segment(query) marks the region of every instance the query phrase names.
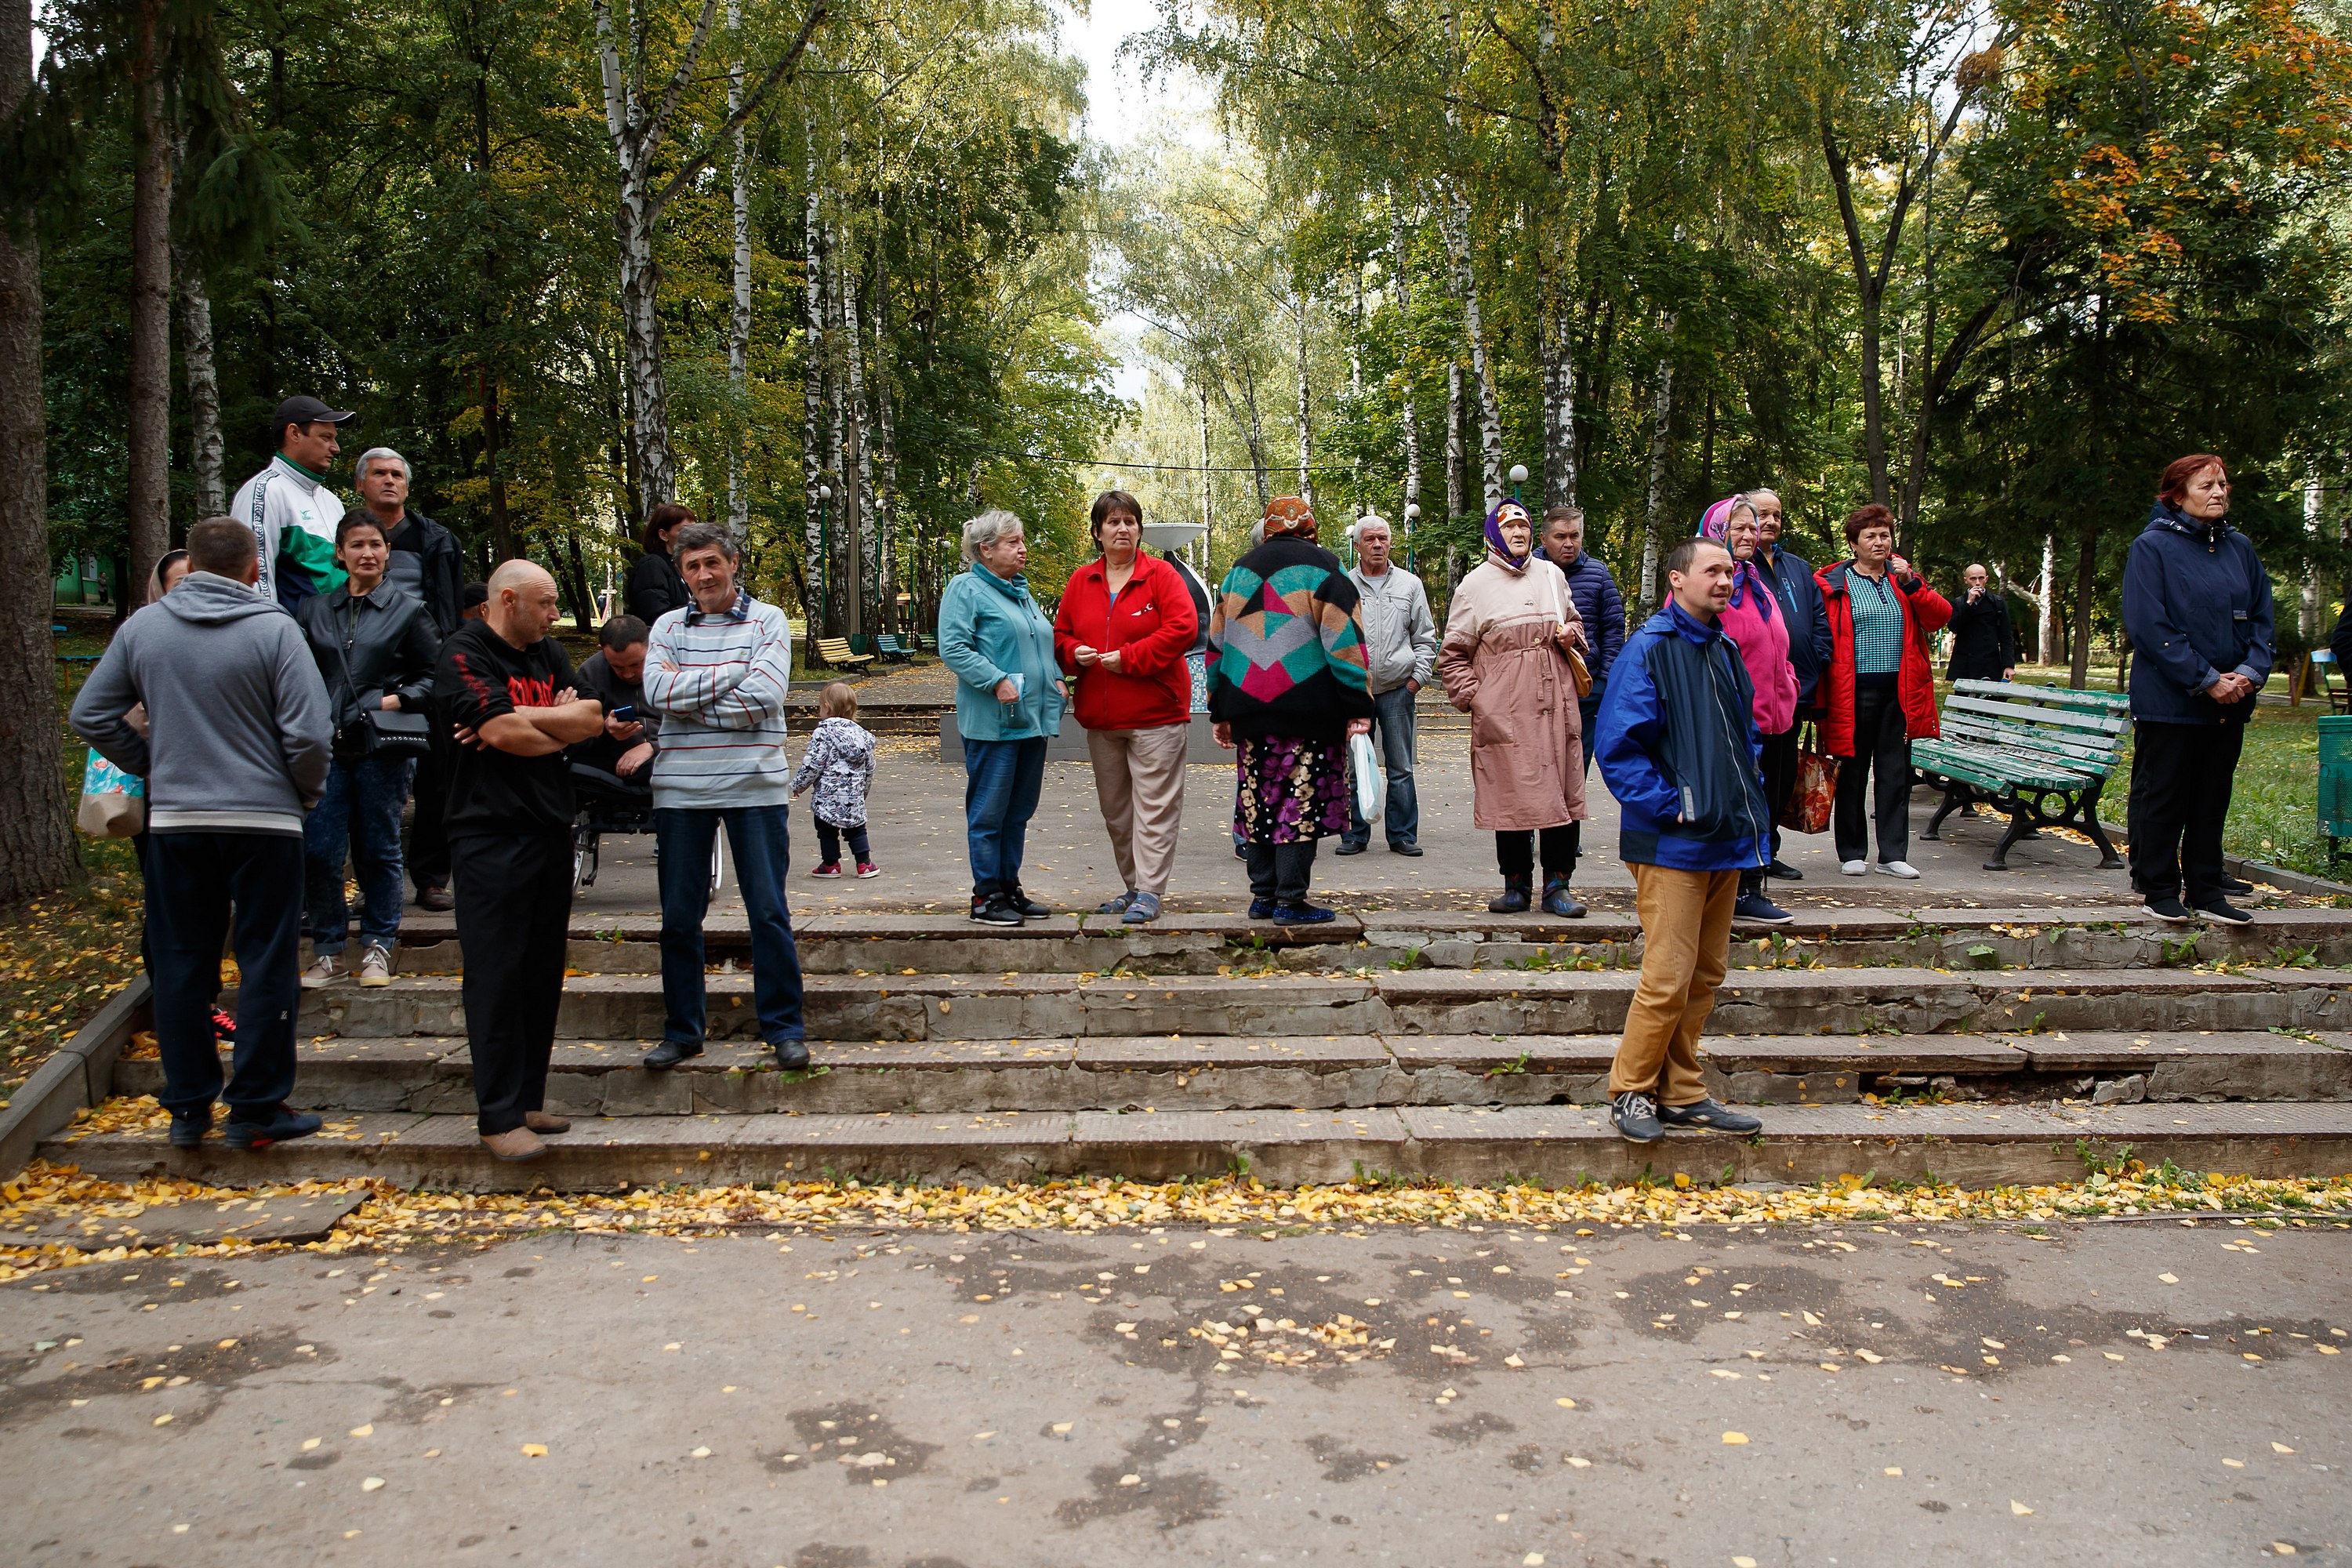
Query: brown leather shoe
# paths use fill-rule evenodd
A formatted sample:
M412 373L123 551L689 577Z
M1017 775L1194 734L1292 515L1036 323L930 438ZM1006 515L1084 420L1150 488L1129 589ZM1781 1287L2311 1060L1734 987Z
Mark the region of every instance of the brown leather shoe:
M572 1124L569 1119L541 1110L526 1111L525 1125L529 1130L541 1134L558 1134L569 1131Z
M509 1162L525 1162L538 1158L546 1152L546 1143L528 1127L518 1127L496 1134L483 1135L480 1142L499 1160Z
M416 901L419 907L428 910L445 912L454 910L454 897L446 886L425 887L418 890Z

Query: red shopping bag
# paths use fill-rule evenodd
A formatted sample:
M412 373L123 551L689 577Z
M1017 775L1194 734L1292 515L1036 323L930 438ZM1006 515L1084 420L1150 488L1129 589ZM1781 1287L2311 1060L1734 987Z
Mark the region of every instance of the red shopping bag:
M1778 824L1786 830L1809 835L1827 831L1832 823L1840 760L1822 750L1817 725L1808 724L1801 734L1794 782Z

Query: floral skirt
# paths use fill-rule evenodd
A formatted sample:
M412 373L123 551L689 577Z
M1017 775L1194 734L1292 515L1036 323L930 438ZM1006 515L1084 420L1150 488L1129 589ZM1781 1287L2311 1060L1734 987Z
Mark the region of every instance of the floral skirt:
M1280 736L1236 739L1239 784L1234 832L1253 843L1274 845L1313 841L1326 835L1343 835L1348 827L1349 774L1345 741L1317 741Z

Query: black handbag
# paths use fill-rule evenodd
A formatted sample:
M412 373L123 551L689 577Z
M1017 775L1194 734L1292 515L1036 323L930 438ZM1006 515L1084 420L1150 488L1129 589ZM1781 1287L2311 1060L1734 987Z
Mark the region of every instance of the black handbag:
M366 738L364 755L423 758L430 750L429 717L424 712L376 709L364 712Z

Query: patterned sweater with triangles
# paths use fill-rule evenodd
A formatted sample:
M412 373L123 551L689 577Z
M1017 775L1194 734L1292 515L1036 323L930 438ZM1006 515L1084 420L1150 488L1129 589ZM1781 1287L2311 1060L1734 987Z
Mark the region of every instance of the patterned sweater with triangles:
M1363 637L1357 617L1359 594L1336 556L1306 540L1279 535L1253 549L1231 568L1220 585L1211 616L1208 682L1209 713L1244 737L1282 736L1329 741L1341 738L1348 720L1373 715Z

